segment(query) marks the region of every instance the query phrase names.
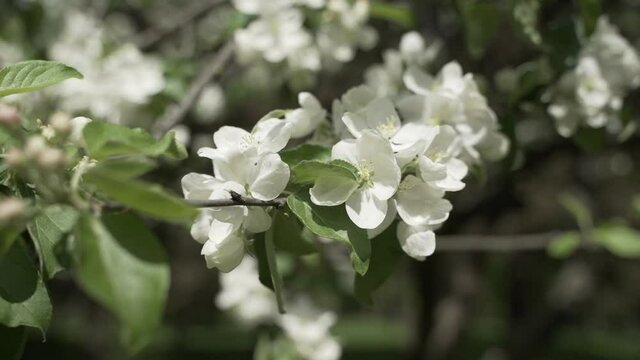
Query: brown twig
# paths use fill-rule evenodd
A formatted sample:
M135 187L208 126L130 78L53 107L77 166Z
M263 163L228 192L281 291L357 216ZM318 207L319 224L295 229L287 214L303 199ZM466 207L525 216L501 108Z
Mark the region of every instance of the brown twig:
M189 203L200 208L220 207L237 206L256 206L267 207L272 206L276 208L282 208L286 203L286 198L277 198L273 200L266 201L248 197L245 197L235 192L230 191L230 198L226 199L210 200L188 200Z
M208 61L205 64L190 86L185 97L179 103L169 107L160 119L153 125L153 133L157 136L161 136L179 123L196 102L201 93L207 84L217 75L221 72L226 64L232 58L233 50L233 43L229 41Z

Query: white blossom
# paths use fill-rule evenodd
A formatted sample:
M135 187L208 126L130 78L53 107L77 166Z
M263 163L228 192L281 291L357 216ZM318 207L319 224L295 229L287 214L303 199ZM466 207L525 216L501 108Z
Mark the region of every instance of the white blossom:
M220 273L219 277L220 281L221 290L217 295L215 301L219 309L229 311L244 324L253 326L266 321L272 320L277 312L276 304L273 292L260 283L258 276L257 264L255 260L249 256L245 256L241 263L231 273Z
M401 172L397 164L389 142L377 134L371 131L364 131L359 139L351 140L342 140L332 148L332 158L348 162L357 168L357 179L353 179L337 177L319 177L310 191L311 199L315 204L323 206L335 206L345 203L348 216L358 227L365 229L374 229L382 223L386 215L388 207L388 201L395 193L399 184Z
M291 124L291 138L301 138L309 135L325 120L327 113L318 100L312 94L305 92L301 92L298 96L298 101L301 107L293 110L289 112L285 115L285 119Z
M278 322L284 331L288 338L292 340L297 351L302 358L310 360L336 360L340 358L342 351L341 347L335 338L330 335L330 328L336 323L336 315L332 312L321 312L314 308L308 303L298 303L297 306L292 308L288 313L281 316Z
M426 225L414 226L409 225L401 221L398 225L397 234L401 247L406 254L417 260L423 260L434 253L436 245L435 234L430 226Z

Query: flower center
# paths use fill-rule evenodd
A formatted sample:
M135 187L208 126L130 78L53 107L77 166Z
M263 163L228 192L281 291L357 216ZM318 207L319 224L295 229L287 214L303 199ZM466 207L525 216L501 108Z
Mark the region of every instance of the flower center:
M250 134L243 136L241 140L240 141L240 146L244 149L250 148L251 147L257 144L257 140L254 135Z
M385 122L377 126L376 129L378 132L386 138L391 138L397 131L396 123L398 119L397 115L394 114L387 117Z
M373 162L366 160L362 160L357 166L357 173L358 181L361 186L368 186L372 184L373 180L374 173Z
M416 182L413 179L415 178L407 177L404 179L403 179L399 185L398 190L401 191L407 191L412 189L416 186Z
M442 124L442 120L438 117L432 117L430 121L433 125L437 126Z

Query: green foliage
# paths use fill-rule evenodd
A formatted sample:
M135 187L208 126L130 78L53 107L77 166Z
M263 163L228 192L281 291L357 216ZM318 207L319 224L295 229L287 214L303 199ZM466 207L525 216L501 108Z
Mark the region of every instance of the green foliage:
M54 85L71 78L83 78L82 74L73 68L58 62L37 60L32 60L9 65L0 70L0 98L9 95L36 91Z
M162 248L155 236L145 227L141 220L130 214L105 215L102 222L96 217L85 215L81 217L76 228L76 241L74 251L74 270L78 281L86 292L116 315L123 327L123 340L132 351L138 350L148 342L160 323L166 301L170 278L169 268Z
M370 3L370 16L373 18L383 19L397 24L405 28L413 28L415 25L415 18L410 8L401 4L385 3L378 1Z
M366 273L369 266L369 259L371 255L371 244L367 236L367 232L359 228L349 219L344 206L330 207L326 207L318 206L312 203L309 196L308 190L303 190L288 197L287 202L290 208L305 226L315 234L319 236L339 241L345 244L349 249L353 265L356 272L362 275Z
M279 273L276 258L274 242L274 228L272 227L265 233L255 235L254 246L254 251L258 264L258 269L259 279L262 284L274 291L276 297L278 308L281 314L285 312L284 307L282 280L281 274Z
M72 230L78 218L78 214L76 210L68 206L60 206L54 205L46 208L32 220L28 226L29 233L34 241L35 247L43 267L43 272L46 278L52 278L58 271L65 269L59 258L64 242L62 242L64 236Z
M290 110L278 109L271 111L262 117L258 122L261 121L272 118L276 118L277 119L281 118L287 114Z
M594 230L593 235L593 241L599 244L615 255L624 258L636 258L640 257L640 232L637 231L627 226L618 224L611 224L602 226Z
M563 233L553 238L549 244L547 248L547 253L551 256L555 258L566 258L570 256L579 248L581 239L580 238L580 233L571 231Z
M292 177L291 181L298 184L302 184L313 183L318 177L341 177L353 180L357 180L357 170L353 165L341 160L334 160L327 163L315 160L308 160L306 161L302 161L296 165L291 169Z
M52 312L52 306L47 291L41 278L27 253L26 249L20 242L16 242L5 257L0 262L0 323L9 327L26 326L38 328L44 333L48 328Z
M579 11L581 20L585 31L585 35L589 36L595 30L597 23L598 18L601 13L601 7L600 0L577 0L576 2L578 6Z
M587 231L593 227L593 220L591 212L588 206L581 201L578 197L569 193L563 193L558 200L563 207L571 214L575 217L579 227L584 231Z
M14 243L19 237L24 230L24 224L9 223L7 224L0 224L0 260L10 249Z
M26 328L21 326L19 327L12 328L0 325L0 359L13 360L21 360L27 336Z
M175 196L168 193L159 186L138 180L125 178L101 169L97 168L88 172L84 177L86 182L95 186L102 193L126 206L130 207L155 218L168 221L180 223L189 223L194 220L198 213L197 209L193 207L183 200Z
M314 160L325 163L329 162L331 159L331 149L323 146L310 144L304 144L293 149L282 151L280 154L281 158L288 166L292 167L304 161Z
M398 241L396 234L396 224L386 229L382 234L371 240L371 257L368 271L365 275L356 274L354 282L354 292L357 299L363 303L371 305L372 301L371 297L373 292L381 286L392 274L403 255L403 252Z
M479 58L484 55L487 47L496 34L501 16L500 2L491 0L487 1L477 0L455 0L463 21L465 33L466 45L469 52L474 58Z
M156 167L156 162L150 159L140 156L138 157L116 158L106 159L100 162L96 165L96 169L109 173L120 178L135 178L144 174L152 170Z
M277 211L274 216L272 225L274 234L274 244L277 249L296 255L308 255L316 252L317 250L312 241L303 235L303 228L293 215L281 211Z
M98 121L94 121L87 124L83 130L84 139L91 157L100 160L115 155L144 155L153 157L164 156L169 158L178 160L185 159L188 155L186 150L183 145L177 142L173 132L169 132L159 140L157 140L147 132L141 129L130 129L126 127L110 123Z

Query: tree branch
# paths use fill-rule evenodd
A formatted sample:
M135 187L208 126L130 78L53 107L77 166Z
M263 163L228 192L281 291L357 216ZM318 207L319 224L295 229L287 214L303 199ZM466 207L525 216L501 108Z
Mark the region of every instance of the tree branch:
M206 61L200 72L190 86L184 98L179 103L169 107L160 119L153 125L153 133L157 136L161 136L179 123L196 102L201 93L207 84L217 75L222 71L227 62L231 59L233 52L233 43L229 41L208 61Z
M436 252L440 251L449 252L503 252L526 251L545 250L549 243L560 233L554 232L549 233L531 234L501 235L484 236L464 235L445 235L437 236L437 241Z
M200 208L220 207L237 206L256 206L267 207L272 206L276 208L282 208L286 203L286 198L277 198L273 200L265 201L243 196L230 190L230 198L226 199L212 200L206 200L202 201L198 200L188 200L189 203Z

